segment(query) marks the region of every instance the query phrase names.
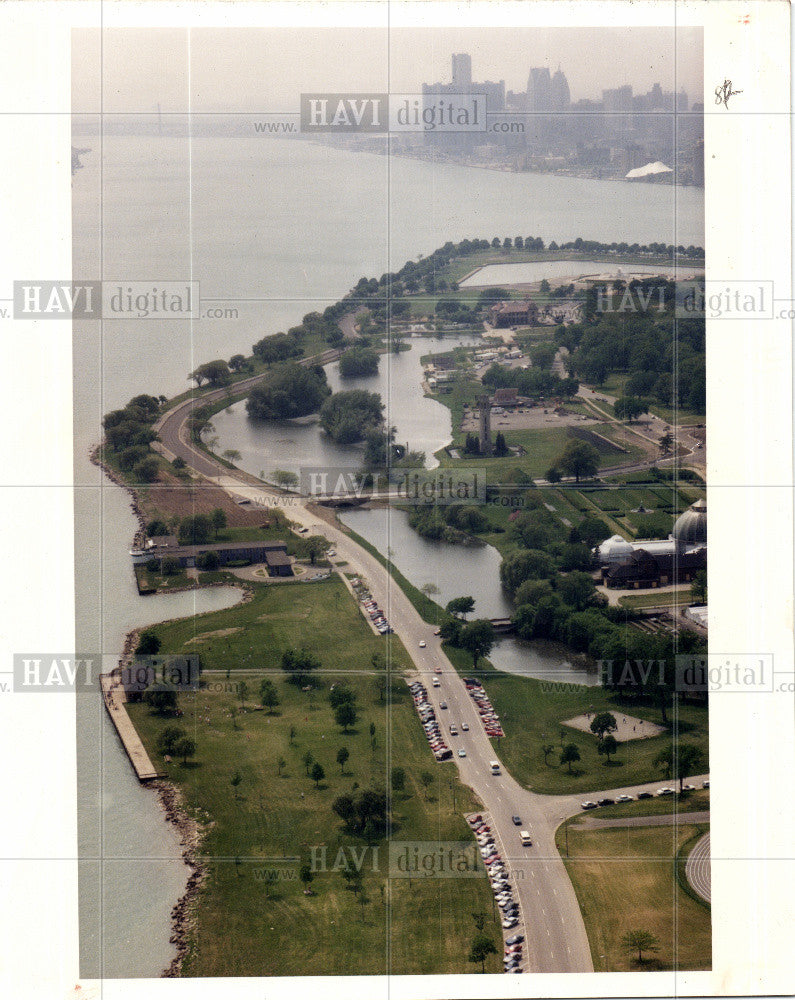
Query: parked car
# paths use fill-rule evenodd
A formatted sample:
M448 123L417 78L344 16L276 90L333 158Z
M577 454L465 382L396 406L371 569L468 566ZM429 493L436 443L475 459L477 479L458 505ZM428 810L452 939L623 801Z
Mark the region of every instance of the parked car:
M633 795L623 794L618 796L617 797L616 802L625 802L634 801Z
M607 806L615 804L615 800L609 797L605 797L597 801L599 806Z
M589 801L582 802L581 805L582 809L587 810L597 808L597 803L593 801L587 800Z
M506 940L506 944L510 945L524 942L524 935L520 934L516 934Z
M519 816L515 815L513 816L512 817L512 822L517 826L521 826L522 822L521 818Z
M426 647L426 643L425 640L421 640L419 643L419 647L421 648L425 648Z
M657 790L655 794L658 796L664 796L671 795L675 794L674 789L666 786L661 788Z
M690 784L684 784L682 787L682 791L692 791L696 790L694 785Z
M464 722L461 726L462 730L466 732L470 730L469 729L468 723Z
M464 748L459 748L458 751L458 756L459 758L463 758L467 756Z
M446 702L441 700L440 705L440 709L446 710L448 707Z
M704 788L708 789L710 786L710 780L706 780L702 782L702 788Z
M645 791L638 793L637 798L639 800L648 799L653 798L652 792Z

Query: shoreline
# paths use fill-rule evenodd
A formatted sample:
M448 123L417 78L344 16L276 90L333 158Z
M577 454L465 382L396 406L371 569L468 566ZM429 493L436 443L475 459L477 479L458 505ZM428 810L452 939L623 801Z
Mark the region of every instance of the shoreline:
M157 804L162 813L164 822L175 825L182 850L182 858L188 872L185 888L170 911L171 934L169 940L176 952L170 963L160 974L160 978L177 978L181 976L182 964L189 950L190 938L196 923L198 897L207 872L206 867L200 859L199 850L207 829L191 816L187 810L182 793L178 786L168 779L159 778L147 783L147 787L157 792ZM113 484L126 491L130 500L130 506L138 522L140 533L145 530L145 522L136 491L100 458L101 445L97 445L89 453L89 460L101 470ZM250 602L254 596L254 588L241 580L239 584L221 582L181 589L194 590L223 586L239 589L241 593L240 605ZM121 652L121 659L131 656L142 632L150 626L137 626L126 633ZM164 624L182 619L176 618L157 623Z

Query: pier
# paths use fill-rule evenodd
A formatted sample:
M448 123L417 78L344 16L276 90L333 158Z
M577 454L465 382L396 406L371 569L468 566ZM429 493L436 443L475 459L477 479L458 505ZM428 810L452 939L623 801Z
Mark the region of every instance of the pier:
M126 710L126 693L117 672L99 675L104 704L106 708L137 777L142 783L165 776L154 767Z

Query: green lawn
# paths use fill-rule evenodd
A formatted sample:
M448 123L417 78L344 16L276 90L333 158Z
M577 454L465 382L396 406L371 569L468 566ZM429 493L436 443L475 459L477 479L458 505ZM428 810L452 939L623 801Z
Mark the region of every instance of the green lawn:
M184 976L461 973L480 971L466 960L476 929L470 913L482 910L487 916L486 930L499 947L500 930L494 918L490 891L484 873L471 878L388 878L388 844L383 840L370 843L346 833L330 806L339 795L369 788L385 789L389 769L398 764L406 771L406 790L393 795L391 840L397 841L472 841L462 813L481 806L469 789L459 783L454 765L434 762L404 681L371 668L371 651L384 648L384 640L371 634L339 580L313 586L258 588L252 603L156 628L166 653L201 648L205 667L223 672L204 675L209 687L180 697L181 718L163 720L141 703L129 705L131 716L151 754L183 790L188 808L206 823L203 851L208 870ZM282 702L272 714L258 708L256 694L263 671L237 669L226 681L224 667L273 666L287 644L317 651L325 666L318 691L304 692L286 682L280 669L269 672ZM175 722L197 741L195 760L164 762L153 745L158 732ZM343 681L356 693L359 718L347 734L334 722L328 698L330 684ZM346 888L339 868L354 865L354 855L363 866L365 905ZM299 864L315 857L318 870L311 885L316 895L306 897L298 877ZM326 771L318 786L307 774L303 757L308 751ZM185 642L192 635L233 628L244 629L199 645ZM342 770L335 757L343 745L351 755ZM274 869L280 877L273 887L264 881L265 870ZM427 793L419 778L424 770L434 777ZM499 955L488 960L487 971L499 971ZM242 703L237 685L243 679L249 688ZM236 771L242 779L236 791L230 781ZM258 654L241 663L252 645Z
M629 608L668 607L677 604L688 604L692 602L691 590L688 586L672 592L665 592L654 594L630 595L619 598L619 606Z
M710 790L698 788L694 791L674 796L665 796L602 807L589 814L598 819L619 818L640 816L669 815L673 813L701 812L710 810ZM672 787L678 787L678 782L673 782Z
M568 823L569 858L565 860L583 915L596 971L704 970L711 968L711 918L709 910L688 896L680 887L675 873L678 849L706 826L676 826L583 830L575 823ZM659 940L659 951L645 953L642 962L620 945L623 934L637 929L650 931ZM565 840L561 828L557 832L558 849L565 855Z
M647 706L622 703L603 688L572 685L561 685L484 669L478 664L482 682L499 716L506 736L499 741L498 752L506 767L519 782L535 792L557 794L588 791L663 780L663 775L651 763L659 751L671 738L670 732L651 739L623 742L610 765L597 753L597 736L560 724L590 709L634 716L661 724L660 710ZM703 772L708 769L707 709L682 704L679 709L679 736L701 747L705 757ZM562 732L564 744L575 743L582 759L573 765L571 775L567 766L559 763ZM452 660L462 674L471 673L471 658L464 653L459 661ZM545 762L542 747L548 744L555 746Z

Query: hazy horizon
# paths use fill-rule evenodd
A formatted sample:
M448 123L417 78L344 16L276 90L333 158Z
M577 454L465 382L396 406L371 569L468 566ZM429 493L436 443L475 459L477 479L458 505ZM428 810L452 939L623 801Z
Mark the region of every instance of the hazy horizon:
M505 81L506 90L525 91L530 67L561 68L567 77L572 101L601 99L602 90L629 84L637 95L659 83L664 91L686 91L690 103L703 100L703 34L701 28L598 27L568 28L368 28L119 28L99 29L77 29L72 32L73 58L72 98L74 113L128 113L173 112L296 112L300 93L316 91L418 93L423 83L450 83L452 53L470 53L473 81Z

